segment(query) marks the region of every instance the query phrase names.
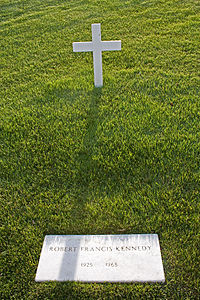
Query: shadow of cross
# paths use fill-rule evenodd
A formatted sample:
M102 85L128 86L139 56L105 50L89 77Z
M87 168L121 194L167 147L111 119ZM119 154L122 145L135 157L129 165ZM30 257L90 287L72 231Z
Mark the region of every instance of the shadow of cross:
M103 85L102 61L102 51L108 51L121 50L121 41L101 41L101 24L99 23L97 24L93 24L91 25L92 29L92 42L74 42L73 45L73 51L76 52L93 52L93 56L94 76L94 81L95 87L102 87Z

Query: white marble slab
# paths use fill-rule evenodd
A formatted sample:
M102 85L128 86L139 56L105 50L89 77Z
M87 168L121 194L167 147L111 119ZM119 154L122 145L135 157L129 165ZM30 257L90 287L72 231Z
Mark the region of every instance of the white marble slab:
M128 234L126 235L49 235L45 236L35 280L38 281L71 281L94 282L156 282L164 282L165 278L163 268L158 237L158 234Z

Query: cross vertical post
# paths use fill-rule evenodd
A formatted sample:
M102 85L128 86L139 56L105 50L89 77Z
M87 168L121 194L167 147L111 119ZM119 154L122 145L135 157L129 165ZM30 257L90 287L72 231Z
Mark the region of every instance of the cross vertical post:
M101 41L101 28L100 24L92 24L92 40L94 49L93 52L93 58L94 76L95 87L99 87L103 86L103 77L102 64L102 60Z

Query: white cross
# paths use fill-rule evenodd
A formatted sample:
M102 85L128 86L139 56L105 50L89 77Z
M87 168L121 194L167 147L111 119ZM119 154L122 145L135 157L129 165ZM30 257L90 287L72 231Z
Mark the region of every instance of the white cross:
M87 51L93 52L93 56L94 76L94 81L95 87L102 87L103 85L102 63L102 51L106 51L121 50L121 41L101 41L101 24L99 23L97 24L92 24L92 42L74 42L73 45L73 51L76 52L89 52Z

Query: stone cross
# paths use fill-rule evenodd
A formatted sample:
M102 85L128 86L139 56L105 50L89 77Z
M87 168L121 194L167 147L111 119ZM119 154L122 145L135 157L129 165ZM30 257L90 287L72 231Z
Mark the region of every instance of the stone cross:
M95 87L102 87L103 85L102 61L102 51L106 51L121 50L121 41L101 41L101 24L99 23L97 24L93 24L91 25L92 29L92 42L74 42L73 45L73 51L76 52L93 52L93 56L94 76L94 81Z

